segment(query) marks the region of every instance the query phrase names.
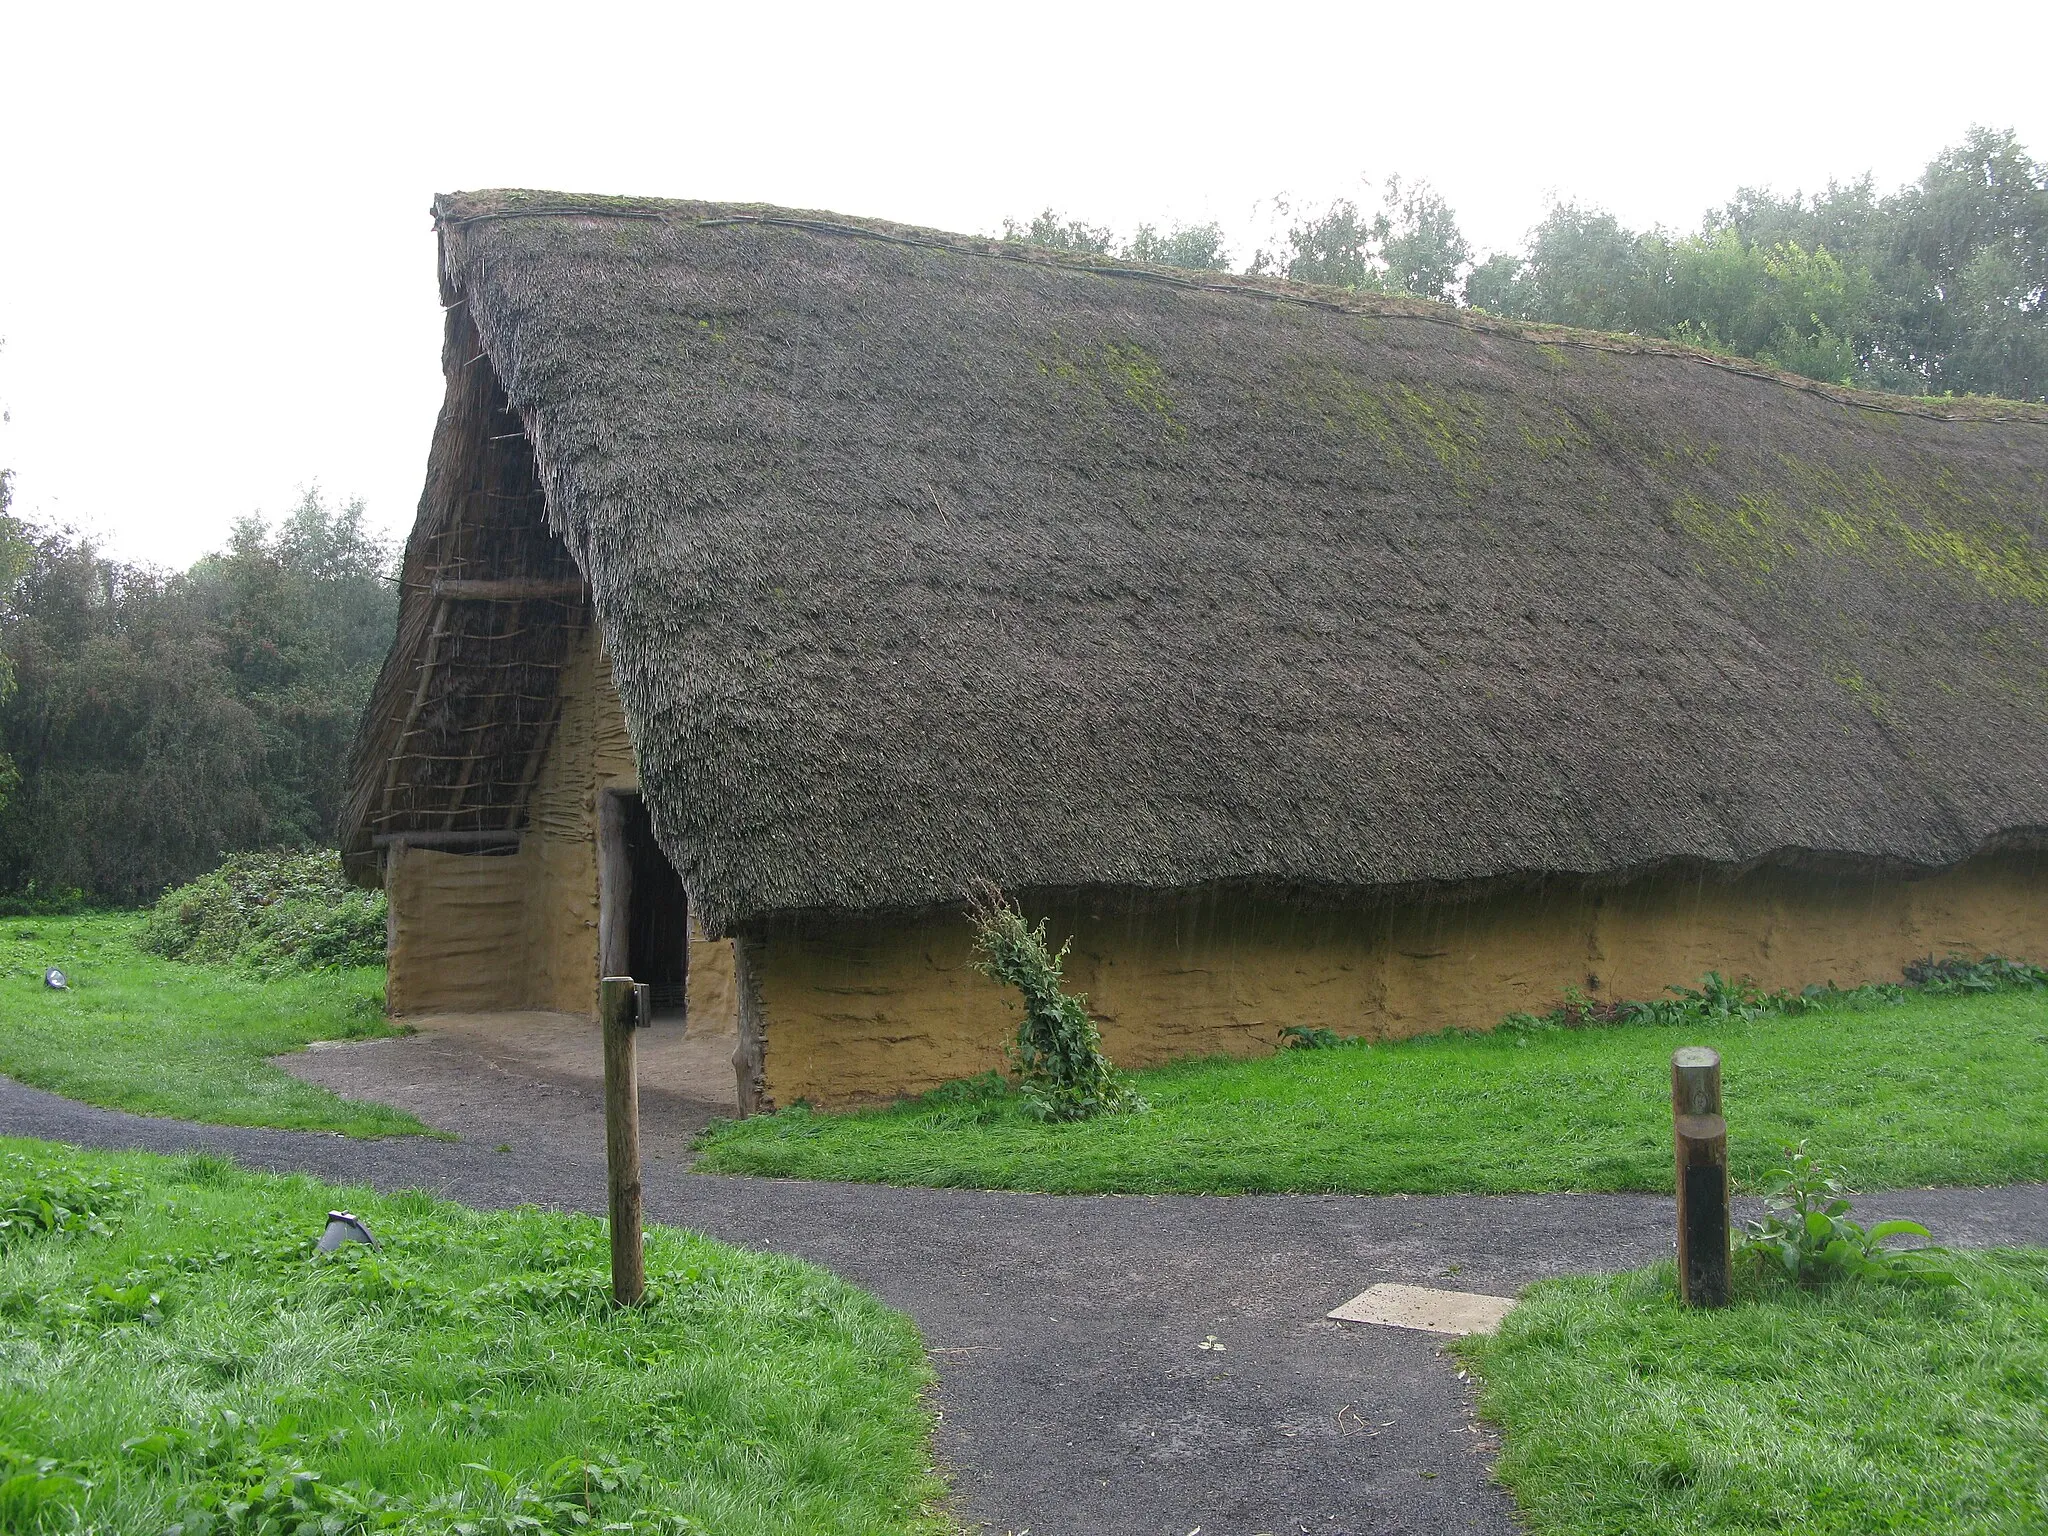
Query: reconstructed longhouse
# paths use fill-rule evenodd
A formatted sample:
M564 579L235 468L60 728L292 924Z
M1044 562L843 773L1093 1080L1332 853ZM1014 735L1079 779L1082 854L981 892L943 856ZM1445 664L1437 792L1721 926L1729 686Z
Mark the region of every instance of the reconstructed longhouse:
M391 893L393 1009L591 1009L601 973L633 973L711 1020L737 1009L742 1104L845 1103L997 1067L1016 1017L970 961L961 897L985 877L1049 918L1118 1063L1269 1050L1285 1024L1379 1037L1487 1023L1580 986L1597 997L1653 997L1712 968L1774 986L1896 978L1903 961L1958 949L2048 958L2048 411L1859 395L1665 345L1511 325L1434 306L1122 264L878 223L760 209L495 191L438 201L447 393L406 558L399 634L357 744L345 838L352 871Z

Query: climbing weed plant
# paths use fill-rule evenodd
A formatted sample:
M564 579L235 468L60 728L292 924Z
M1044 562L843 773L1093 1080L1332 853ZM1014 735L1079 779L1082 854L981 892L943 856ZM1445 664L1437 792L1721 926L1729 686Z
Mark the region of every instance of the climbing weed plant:
M1065 992L1062 969L1072 941L1053 953L1046 938L1046 923L1030 924L1019 909L993 885L983 884L970 899L969 916L975 931L975 967L994 981L1016 988L1023 996L1024 1016L1011 1049L1011 1058L1028 1105L1038 1118L1049 1121L1082 1121L1102 1114L1141 1111L1147 1106L1102 1053L1098 1026L1088 1011L1085 997Z

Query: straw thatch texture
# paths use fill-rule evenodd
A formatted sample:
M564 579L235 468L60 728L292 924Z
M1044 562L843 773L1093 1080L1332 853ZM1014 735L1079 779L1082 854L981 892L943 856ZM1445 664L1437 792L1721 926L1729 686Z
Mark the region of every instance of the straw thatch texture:
M717 208L494 192L440 201L445 287L531 440L550 515L592 588L660 836L714 933L776 910L893 908L955 898L978 876L1015 888L1253 883L1344 889L1814 853L1932 867L2048 826L2048 413L2000 405L1946 407L1852 395L1672 348L1484 323L1436 308L1112 268L912 231Z

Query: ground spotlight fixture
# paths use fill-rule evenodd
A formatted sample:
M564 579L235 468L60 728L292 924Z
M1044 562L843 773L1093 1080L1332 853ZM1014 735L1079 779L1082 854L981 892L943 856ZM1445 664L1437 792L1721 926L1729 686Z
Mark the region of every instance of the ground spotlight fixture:
M346 1243L361 1243L374 1249L380 1246L366 1224L353 1214L343 1211L330 1211L327 1216L327 1224L317 1244L318 1252L331 1254Z
M52 967L45 971L43 977L44 984L47 988L55 990L67 990L69 986L68 978L65 972L58 968Z

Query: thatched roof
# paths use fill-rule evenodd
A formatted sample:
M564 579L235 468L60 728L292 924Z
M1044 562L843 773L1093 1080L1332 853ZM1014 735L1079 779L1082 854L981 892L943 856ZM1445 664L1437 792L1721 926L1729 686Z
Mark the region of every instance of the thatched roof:
M657 831L714 931L788 909L875 909L948 900L983 875L1011 887L1178 887L1238 881L1333 890L1815 854L1934 867L2048 827L2048 412L1992 402L1929 403L1854 394L1669 346L1509 325L1432 306L1120 265L822 215L498 191L439 200L452 396L410 561L401 641L359 751L353 847L382 827L470 825L447 798L391 796L393 735L422 665L435 557L463 471L473 494L500 434L537 462L547 513L588 584L632 730ZM504 734L485 779L513 784L540 726L462 708L454 690L439 736ZM516 793L470 813L476 827L517 825Z

